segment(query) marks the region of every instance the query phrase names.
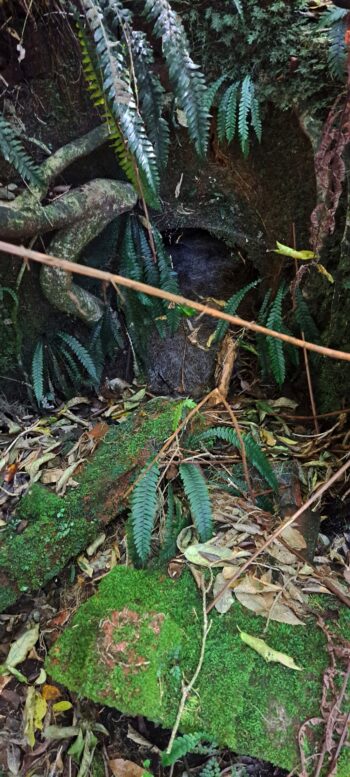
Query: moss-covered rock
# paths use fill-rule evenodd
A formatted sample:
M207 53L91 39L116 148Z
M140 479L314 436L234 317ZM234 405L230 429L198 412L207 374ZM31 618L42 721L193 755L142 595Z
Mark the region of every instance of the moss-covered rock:
M45 667L55 680L83 696L133 715L141 714L167 727L174 725L183 682L189 681L197 665L201 646L202 622L201 598L190 575L185 572L179 580L171 580L162 573L140 571L118 566L102 580L97 594L79 609L71 624L51 650ZM214 613L206 647L204 663L193 693L188 700L181 724L182 731L205 731L219 743L240 752L267 759L287 769L297 768L299 761L297 733L302 721L319 713L323 673L328 661L324 635L312 621L305 627L292 627L274 622L269 625L268 635L262 634L265 621L253 615L236 603L224 617ZM303 671L298 673L278 664L268 664L240 639L238 628L265 639L272 647L291 655ZM337 628L344 633L350 628L350 614L342 607ZM342 776L349 774L350 756L344 754Z
M124 494L141 469L158 450L177 425L184 402L159 399L151 401L124 423L110 428L101 444L81 473L75 478L80 485L61 498L39 484L34 484L20 502L9 526L1 535L0 558L0 611L12 604L20 593L34 590L43 585L59 573L66 563L84 549L104 526L125 508ZM29 522L24 531L18 535L17 528L21 520Z

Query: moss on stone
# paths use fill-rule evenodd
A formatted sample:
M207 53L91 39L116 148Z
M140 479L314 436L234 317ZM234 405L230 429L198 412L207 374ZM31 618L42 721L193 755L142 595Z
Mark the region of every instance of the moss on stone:
M14 602L20 593L36 589L57 575L69 560L81 552L92 540L101 528L125 508L124 493L139 471L157 451L173 430L183 403L160 399L151 401L122 424L111 427L97 450L76 480L80 485L61 498L39 484L33 485L22 499L7 529L2 533L0 555L0 611ZM16 530L21 519L29 522L26 528L20 535Z
M141 714L169 728L174 723L181 693L182 680L188 682L195 670L201 645L202 621L201 601L191 576L186 573L175 582L160 572L142 572L118 566L102 580L97 594L79 609L70 626L51 650L46 667L54 679L93 701L113 706L129 714ZM291 627L273 622L269 626L267 635L262 634L266 622L253 615L236 603L230 612L223 617L214 612L207 643L204 663L194 692L187 703L181 726L182 731L206 731L221 745L227 745L236 751L267 759L287 769L298 766L297 732L302 721L318 714L322 687L322 674L328 663L324 636L311 620L306 627ZM268 664L256 653L241 641L238 628L265 639L271 646L292 656L304 670L298 673L278 664ZM349 629L350 614L342 607L337 628L344 633Z

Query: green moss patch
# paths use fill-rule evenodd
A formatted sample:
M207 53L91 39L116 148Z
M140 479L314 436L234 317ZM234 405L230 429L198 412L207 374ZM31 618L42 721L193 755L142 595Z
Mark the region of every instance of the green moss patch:
M39 484L33 485L21 501L9 526L1 535L0 560L0 611L12 604L20 593L37 589L58 574L68 561L82 551L94 538L102 526L106 524L125 508L124 493L142 468L157 451L173 431L183 403L162 399L151 400L122 424L110 428L97 450L76 479L79 483L78 487L69 491L63 498L58 496ZM28 522L24 531L18 535L16 529L21 520Z
M71 625L52 648L46 666L54 679L83 696L133 715L144 715L166 727L173 726L180 700L182 683L190 680L197 664L201 645L202 625L201 598L190 575L185 573L175 582L160 572L139 571L118 566L102 580L97 594L79 609ZM221 745L268 760L289 770L297 767L299 762L297 735L301 722L319 714L323 671L329 663L324 636L312 620L304 627L291 627L274 622L269 625L267 636L263 632L266 622L245 610L237 603L225 617L214 612L207 643L204 663L195 689L186 706L181 725L182 731L207 731ZM293 671L279 664L268 664L240 639L238 628L265 639L273 648L291 655L303 671ZM341 608L338 629L345 634L349 630L350 614Z

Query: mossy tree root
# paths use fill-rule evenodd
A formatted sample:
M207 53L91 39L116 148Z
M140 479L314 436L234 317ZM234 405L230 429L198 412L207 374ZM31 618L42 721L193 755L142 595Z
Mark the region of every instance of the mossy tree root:
M92 152L108 139L108 129L103 126L94 129L86 135L59 149L40 166L40 185L21 194L13 202L0 207L0 234L6 240L21 240L39 234L55 231L55 235L49 246L50 253L62 258L78 261L83 248L107 226L117 216L132 209L137 199L137 195L131 184L107 179L96 179L66 194L46 205L41 204L53 179L73 162ZM52 305L65 313L79 317L88 325L92 325L101 317L103 308L101 301L94 295L74 283L71 275L56 268L42 267L40 280L43 293Z

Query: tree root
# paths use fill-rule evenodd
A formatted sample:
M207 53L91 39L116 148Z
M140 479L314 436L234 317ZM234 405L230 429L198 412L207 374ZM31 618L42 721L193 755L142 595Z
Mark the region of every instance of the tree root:
M40 166L40 185L19 195L13 202L0 207L0 234L4 239L18 240L53 231L57 232L49 245L49 250L59 257L78 262L82 249L105 228L117 216L132 209L137 199L137 195L131 184L109 179L95 179L45 205L41 201L46 197L51 181L74 161L90 153L108 139L108 129L103 126L94 129L86 135L59 149ZM103 305L100 299L73 282L73 276L53 267L42 267L40 278L42 291L52 305L67 314L76 316L89 325L93 325L102 315Z

